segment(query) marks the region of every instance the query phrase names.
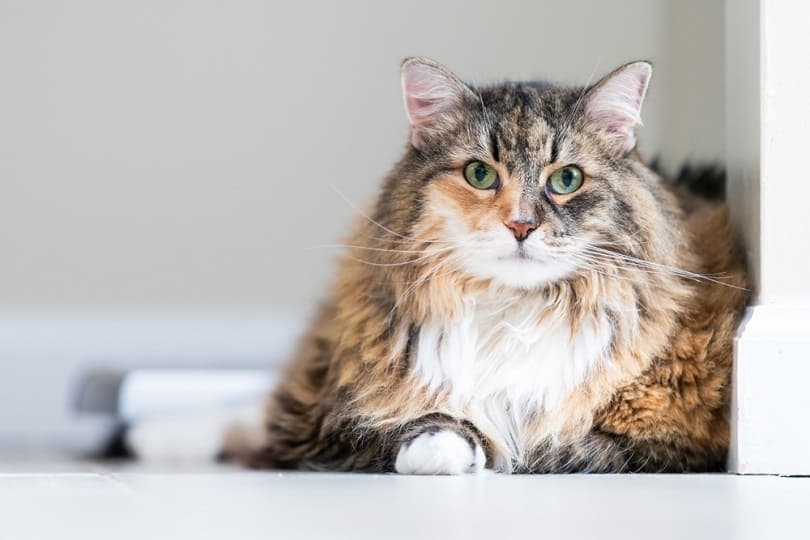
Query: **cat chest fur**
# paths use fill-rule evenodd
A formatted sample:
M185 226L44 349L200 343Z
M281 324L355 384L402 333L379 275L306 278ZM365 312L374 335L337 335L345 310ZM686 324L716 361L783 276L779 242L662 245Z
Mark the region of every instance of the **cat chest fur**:
M558 315L545 304L533 302L496 302L470 302L460 316L451 319L430 321L421 326L417 346L414 352L414 375L426 391L442 395L450 410L471 421L480 429L496 439L497 445L508 449L510 461L521 461L524 444L522 431L527 419L532 415L553 412L572 391L583 382L598 364L606 361L612 334L610 322L607 316L601 313L583 316L574 326L568 317Z

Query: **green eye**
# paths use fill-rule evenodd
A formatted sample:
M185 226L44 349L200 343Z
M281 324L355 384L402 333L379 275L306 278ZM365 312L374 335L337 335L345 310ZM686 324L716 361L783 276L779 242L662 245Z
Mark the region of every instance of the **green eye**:
M584 176L581 170L577 166L570 165L557 170L549 177L547 185L552 193L560 195L564 195L572 193L579 189L582 185L584 180Z
M499 183L499 178L497 173L494 168L480 161L474 161L465 166L464 173L465 178L469 184L478 189L494 189L498 187Z

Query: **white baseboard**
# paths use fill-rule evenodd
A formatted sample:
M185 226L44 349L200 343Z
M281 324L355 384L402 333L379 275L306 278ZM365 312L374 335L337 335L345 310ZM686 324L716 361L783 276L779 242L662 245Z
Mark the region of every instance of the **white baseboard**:
M742 474L810 475L810 362L810 306L761 305L749 308L735 340L735 367L733 381L732 424L732 441L729 459L729 471Z
M155 367L196 368L275 368L289 357L305 325L307 315L294 311L280 310L263 314L247 315L177 313L103 314L0 314L0 394L3 406L0 410L0 446L30 447L57 446L80 450L91 448L109 427L109 419L76 414L76 402L79 383L87 373L100 370L125 371L134 368Z
M246 317L210 316L79 317L75 316L27 317L0 317L0 384L4 405L0 413L0 442L34 443L61 441L74 432L87 439L88 423L95 425L98 419L77 419L70 411L71 393L81 372L92 367L127 368L160 365L199 367L252 366L276 366L288 356L307 319L303 314L284 312ZM732 439L729 470L740 474L810 475L810 343L810 306L767 305L750 307L735 343L734 399L732 405Z

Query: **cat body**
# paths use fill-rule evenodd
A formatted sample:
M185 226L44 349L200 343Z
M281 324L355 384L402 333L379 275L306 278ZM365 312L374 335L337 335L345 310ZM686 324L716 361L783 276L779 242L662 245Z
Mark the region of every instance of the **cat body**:
M644 61L623 66L589 88L568 88L536 83L509 83L479 88L467 85L434 61L418 58L403 63L403 90L412 133L404 156L387 177L369 215L365 215L349 238L337 279L270 402L261 446L237 453L249 464L260 467L440 474L455 474L492 469L501 472L709 471L723 468L728 445L728 408L733 336L747 299L745 268L729 228L727 209L722 202L701 199L663 181L634 151L636 127L651 71Z

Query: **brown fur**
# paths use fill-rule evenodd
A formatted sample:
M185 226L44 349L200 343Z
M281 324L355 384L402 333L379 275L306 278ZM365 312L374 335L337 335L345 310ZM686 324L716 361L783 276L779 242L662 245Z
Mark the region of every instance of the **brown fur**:
M451 429L485 450L488 465L517 472L709 471L723 468L729 438L728 411L733 336L747 299L744 263L729 228L728 211L722 202L702 200L666 184L633 153L617 158L598 128L576 114L586 90L509 84L472 91L478 100L445 118L435 131L420 134L421 149L411 146L386 180L372 210L351 235L335 284L270 401L265 445L245 458L252 466L328 470L391 471L398 448L426 430ZM550 306L540 317L563 316L573 332L612 305L635 305L633 312L608 312L613 325L609 364L601 364L551 412L537 410L525 417L521 440L523 460L509 462L505 445L488 425L473 425L465 408L452 404L442 392L428 392L414 375L412 361L421 326L431 319L457 317L469 296L502 290L521 302L544 302ZM609 236L621 253L716 278L697 278L605 259L600 267L584 266L560 280L517 292L494 281L467 273L454 261L452 251L440 251L449 214L475 232L505 221L521 205L544 198L527 179L536 174L540 186L552 171L571 162L574 155L586 175L586 184L575 194L549 197L542 203L562 210L540 212L542 228L564 248L565 230L598 231L601 239ZM497 190L475 190L463 180L461 169L471 159L485 159L497 170L503 186ZM483 133L494 124L464 119L479 107L497 118L500 159L495 159ZM561 156L555 161L549 158L554 133L563 133ZM538 156L547 155L534 165L520 156ZM542 116L541 129L530 121ZM560 213L573 207L571 217Z

